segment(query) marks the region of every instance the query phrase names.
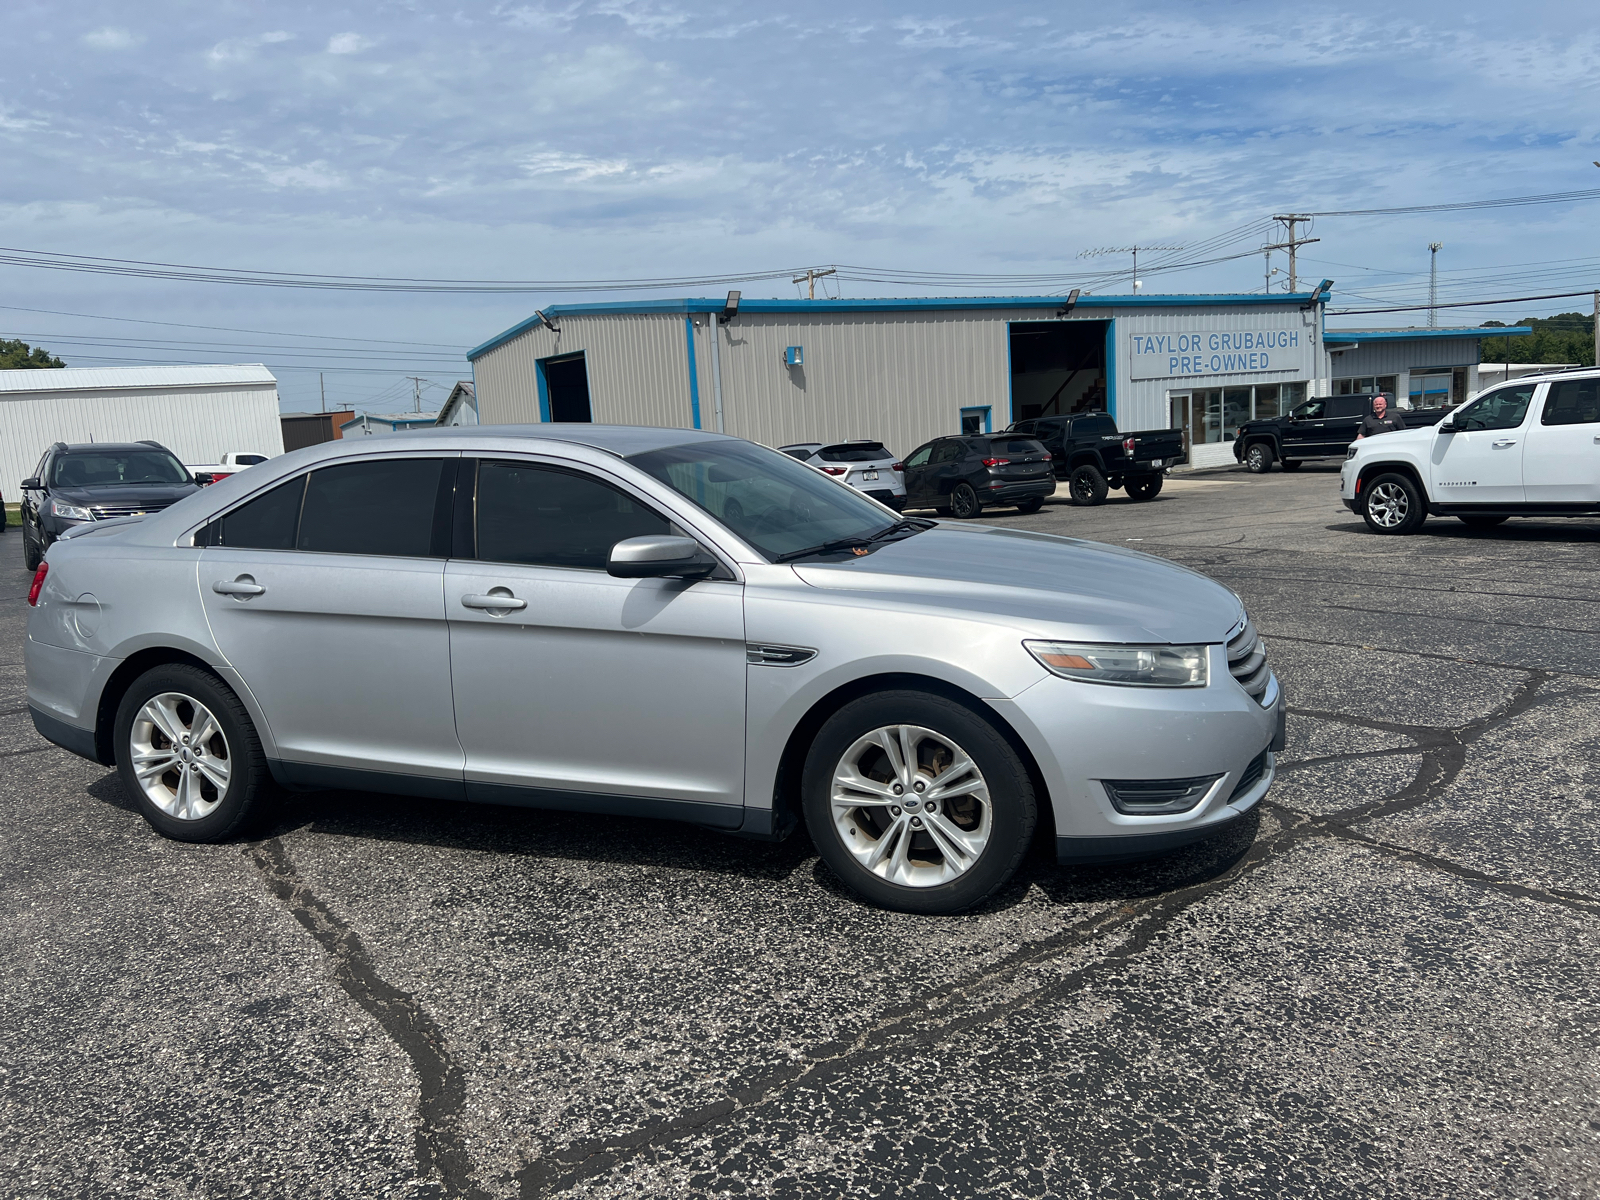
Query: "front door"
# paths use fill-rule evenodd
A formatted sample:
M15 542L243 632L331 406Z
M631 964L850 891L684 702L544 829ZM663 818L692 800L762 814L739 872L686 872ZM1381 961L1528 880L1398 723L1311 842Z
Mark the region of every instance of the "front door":
M1316 398L1304 402L1293 409L1290 421L1284 424L1281 435L1282 457L1288 459L1320 456L1327 437L1327 398Z
M1446 418L1456 432L1437 431L1431 454L1432 494L1436 503L1486 505L1523 503L1525 496L1523 481L1523 430L1537 383L1517 383L1484 394Z
M379 458L328 466L288 481L225 514L206 529L198 570L201 597L216 644L257 700L282 761L336 771L302 782L339 782L339 771L391 774L393 791L459 793L462 765L449 687L449 645L442 592L447 525L435 516L448 512L456 457Z
M477 465L476 501L445 577L456 724L466 756L467 793L470 799L609 812L677 815L703 823L734 827L742 821L746 653L742 585L734 580L622 579L607 574L608 551L620 539L671 532L671 522L629 492L586 471L524 460L484 461Z
M1523 474L1527 502L1539 504L1600 504L1600 380L1592 378L1559 380L1549 384L1538 421L1527 424L1523 456Z

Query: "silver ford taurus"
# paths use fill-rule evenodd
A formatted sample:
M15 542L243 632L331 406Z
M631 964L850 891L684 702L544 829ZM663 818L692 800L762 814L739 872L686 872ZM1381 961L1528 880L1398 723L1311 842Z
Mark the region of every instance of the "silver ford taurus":
M204 842L236 836L262 812L273 783L676 819L765 839L783 837L803 818L824 861L861 896L901 910L953 913L979 903L1010 879L1046 810L1063 863L1139 857L1212 835L1251 809L1270 787L1284 728L1281 691L1237 596L1211 579L1156 558L1071 538L909 519L777 452L731 437L666 429L544 425L450 429L320 445L272 459L147 517L84 524L53 546L34 580L27 640L28 704L37 729L52 742L117 770L151 825L169 837Z

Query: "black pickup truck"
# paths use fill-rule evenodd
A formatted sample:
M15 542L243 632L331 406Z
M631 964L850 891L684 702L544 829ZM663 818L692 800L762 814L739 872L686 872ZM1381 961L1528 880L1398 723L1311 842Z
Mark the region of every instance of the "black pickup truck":
M1254 473L1268 472L1275 460L1286 470L1296 470L1304 460L1330 458L1343 459L1360 431L1363 420L1371 411L1376 392L1308 399L1280 417L1251 420L1240 426L1233 444L1234 457ZM1451 409L1430 408L1399 411L1408 428L1437 424Z
M1181 428L1124 434L1119 432L1112 417L1104 413L1033 418L1015 423L1010 431L1033 435L1050 451L1057 478L1068 481L1068 501L1077 505L1103 504L1109 489L1121 487L1135 501L1153 500L1161 491L1166 470L1188 461Z

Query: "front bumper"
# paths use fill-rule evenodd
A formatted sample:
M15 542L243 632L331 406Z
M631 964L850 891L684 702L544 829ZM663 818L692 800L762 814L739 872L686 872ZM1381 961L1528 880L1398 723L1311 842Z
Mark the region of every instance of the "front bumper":
M1049 677L1010 700L989 701L1012 725L1033 753L1049 792L1056 829L1058 861L1067 862L1108 861L1145 857L1214 836L1255 806L1275 782L1277 750L1282 748L1285 700L1275 675L1268 685L1265 705L1257 703L1228 673L1225 646L1211 646L1210 685L1202 689L1120 688ZM1169 816L1118 813L1101 781L1108 779L1176 779L1218 775L1202 799L1190 811Z

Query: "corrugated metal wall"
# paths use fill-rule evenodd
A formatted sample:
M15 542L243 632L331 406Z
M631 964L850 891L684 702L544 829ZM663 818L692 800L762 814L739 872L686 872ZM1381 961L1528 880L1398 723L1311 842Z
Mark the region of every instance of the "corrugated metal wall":
M187 464L213 464L227 451L257 452L274 455L284 452L276 386L268 384L176 389L139 389L50 393L0 393L0 487L9 503L19 499L20 481L33 472L47 447L55 442L125 442L152 439L165 445Z
M1473 365L1478 362L1480 342L1475 338L1446 338L1431 337L1412 340L1386 340L1360 343L1356 348L1332 356L1331 372L1334 378L1392 375L1424 368ZM1331 348L1338 350L1337 343Z

